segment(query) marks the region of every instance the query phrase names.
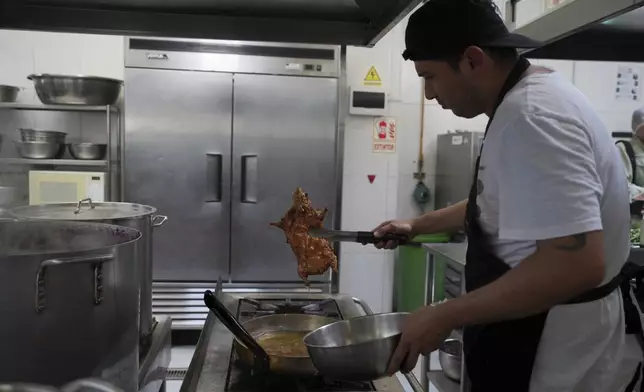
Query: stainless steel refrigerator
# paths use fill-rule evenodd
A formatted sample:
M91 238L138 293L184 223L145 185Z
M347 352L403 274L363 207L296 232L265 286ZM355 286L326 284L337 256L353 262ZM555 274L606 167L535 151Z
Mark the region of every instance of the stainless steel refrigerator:
M484 132L457 131L449 133L438 135L437 144L436 180L435 191L435 209L439 209L454 204L467 198L469 194L473 176L473 172L480 149L484 134Z
M154 281L179 283L214 282L220 277L226 282L247 287L289 283L303 288L297 275L295 258L281 231L268 225L272 221L279 220L291 205L291 193L299 186L309 193L316 207L329 207L326 225L333 227L338 224L341 159L338 143L339 79L341 72L340 47L269 45L265 44L145 39L129 38L126 54L125 89L125 200L151 205L170 218L168 222L154 232ZM329 274L313 279L326 285L330 280Z

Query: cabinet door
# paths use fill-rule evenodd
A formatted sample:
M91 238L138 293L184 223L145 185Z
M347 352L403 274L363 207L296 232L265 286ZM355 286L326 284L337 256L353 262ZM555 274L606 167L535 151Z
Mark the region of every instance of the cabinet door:
M126 85L125 105L126 109L125 166L126 182L125 193L127 201L147 204L157 208L159 214L167 215L169 219L163 226L154 229L153 274L155 280L174 281L215 281L220 276L227 279L229 272L230 209L230 168L232 97L232 75L200 72L136 69L127 68L126 73Z
M326 224L330 226L332 210L336 196L335 160L336 146L337 81L332 79L262 75L235 75L234 86L232 221L231 274L233 282L249 281L254 282L298 281L296 259L281 230L270 226L269 222L279 220L291 205L293 191L299 186L309 194L316 208L330 208ZM329 276L310 277L311 280L328 280Z

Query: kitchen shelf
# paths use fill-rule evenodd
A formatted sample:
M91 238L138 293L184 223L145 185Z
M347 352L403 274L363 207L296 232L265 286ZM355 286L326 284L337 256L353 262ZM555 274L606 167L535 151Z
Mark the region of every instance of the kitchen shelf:
M0 164L19 165L45 165L68 166L72 166L99 167L103 167L107 166L107 160L86 160L64 159L37 159L15 158L0 158Z
M107 196L107 201L118 201L123 199L124 195L123 157L124 149L123 143L124 137L122 123L122 112L117 106L109 105L91 106L87 105L48 105L40 104L10 103L2 102L0 106L0 110L43 111L77 113L95 113L105 115L105 124L107 136L107 152L104 160L47 159L0 158L0 165L10 165L55 166L57 171L59 167L76 167L97 168L106 173L105 192ZM117 176L112 175L115 169ZM116 128L114 133L112 128Z
M118 112L118 108L114 106L95 106L73 105L53 105L33 104L11 103L0 103L0 109L28 110L29 111L56 111L79 112L106 112L108 109L114 113Z
M427 372L427 376L429 383L435 387L439 392L460 392L460 384L450 379L440 370L436 371L431 371Z

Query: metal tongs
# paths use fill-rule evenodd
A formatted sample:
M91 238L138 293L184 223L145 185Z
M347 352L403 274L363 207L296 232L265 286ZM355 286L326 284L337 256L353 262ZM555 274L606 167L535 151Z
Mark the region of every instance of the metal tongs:
M376 237L373 232L367 231L347 231L331 230L322 228L320 229L313 229L309 230L309 234L314 237L324 238L334 242L353 242L365 245L370 244L375 244L383 242L394 241L399 245L419 245L419 243L412 241L410 241L408 236L403 234L387 233L380 237Z

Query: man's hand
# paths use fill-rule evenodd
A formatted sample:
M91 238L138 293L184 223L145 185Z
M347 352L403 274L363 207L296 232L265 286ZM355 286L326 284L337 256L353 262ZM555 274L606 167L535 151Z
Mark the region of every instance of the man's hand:
M644 201L644 193L641 194L637 195L639 196L636 196L634 200L639 201Z
M414 219L406 220L396 220L386 221L373 230L375 236L380 237L388 233L406 235L411 239L420 234L430 234L442 232L453 232L462 229L464 224L467 200L463 201L439 210L429 212ZM395 241L389 241L376 244L377 249L395 249L399 244Z
M412 371L416 365L419 355L427 355L439 348L441 344L445 341L456 326L448 313L444 311L442 305L424 307L408 316L403 327L401 339L393 355L388 368L387 372L390 376L398 371L407 372Z
M394 220L390 221L386 221L373 230L375 237L381 237L387 234L402 234L406 235L411 239L417 235L414 229L414 224L413 220ZM388 241L386 242L380 242L374 245L379 249L395 249L399 245L397 241Z

